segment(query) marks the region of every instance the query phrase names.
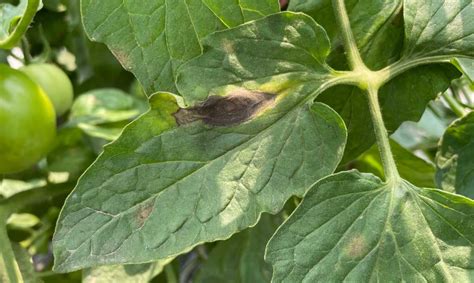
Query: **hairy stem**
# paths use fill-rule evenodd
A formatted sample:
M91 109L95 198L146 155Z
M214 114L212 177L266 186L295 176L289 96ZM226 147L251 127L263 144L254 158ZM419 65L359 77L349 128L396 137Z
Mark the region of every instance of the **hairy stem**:
M366 68L360 54L356 43L350 26L350 22L344 2L344 0L332 0L333 6L339 26L340 26L349 62L352 69L355 70L362 68Z
M344 40L344 44L349 62L352 68L352 72L340 73L340 80L357 86L362 89L367 91L370 111L377 143L381 157L382 163L384 170L386 181L391 182L398 180L400 178L393 156L390 146L389 136L384 124L382 113L378 98L378 91L381 86L389 80L391 74L390 69L379 71L373 71L368 68L363 61L357 46L351 29L348 15L345 7L344 0L333 0L332 2Z
M36 13L40 3L40 0L28 0L28 2L24 12L19 22L15 27L13 31L5 38L0 40L0 48L9 49L14 47L18 42L26 31Z
M374 131L376 138L379 151L381 158L385 176L387 182L395 181L400 178L393 155L391 150L388 133L385 127L381 110L378 97L378 89L369 86L368 91L368 95L369 107L374 127Z
M452 56L439 55L441 56L436 56L426 57L409 60L402 60L394 63L377 72L385 75L386 79L385 83L408 70L412 69L419 66L431 64L442 63L451 63Z

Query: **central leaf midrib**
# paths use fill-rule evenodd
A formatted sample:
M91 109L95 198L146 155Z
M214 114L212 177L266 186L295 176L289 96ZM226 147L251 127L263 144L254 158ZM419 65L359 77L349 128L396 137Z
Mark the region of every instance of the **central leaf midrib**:
M381 186L377 190L387 193L387 190L391 190L388 192L389 196L389 205L386 216L384 224L378 241L376 246L380 246L384 240L383 236L390 231L387 227L390 227L390 220L393 213L395 207L397 203L394 200L394 195L397 188L398 182L394 183L379 183L378 186ZM377 248L375 261L374 266L371 271L370 278L372 278L375 270L378 270L378 266L380 257L381 250ZM378 272L377 275L378 278Z

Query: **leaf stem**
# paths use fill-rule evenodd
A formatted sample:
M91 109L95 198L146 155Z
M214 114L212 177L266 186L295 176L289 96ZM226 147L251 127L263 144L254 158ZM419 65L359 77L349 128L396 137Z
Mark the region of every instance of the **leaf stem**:
M167 264L164 268L166 278L168 283L178 283L178 280L175 272L173 268L172 264Z
M6 49L10 49L14 47L18 42L26 31L28 27L32 21L38 9L41 0L28 0L28 2L24 12L19 22L15 27L13 31L4 39L0 39L0 48Z
M350 66L353 70L357 70L361 68L366 68L365 64L362 59L355 40L350 26L350 22L347 11L345 5L344 0L332 0L334 12L335 12L338 23L341 28L341 30Z
M23 37L21 40L21 47L23 55L25 65L29 65L31 63L32 59L30 47L30 45L26 37Z
M452 91L449 91L450 89L449 90L443 93L442 94L443 99L444 98L451 109L456 115L460 118L466 115L468 113L467 112L452 95Z
M344 39L344 43L349 63L352 69L352 72L339 72L340 80L357 86L362 89L367 91L370 111L374 128L374 131L381 158L386 180L388 182L397 182L400 178L391 149L387 130L384 124L382 113L378 98L378 91L382 85L390 79L390 75L396 71L389 69L378 71L372 71L366 66L362 59L353 35L350 25L350 21L345 7L344 0L332 0L334 10ZM400 69L405 68L402 65Z
M398 181L400 177L391 149L389 140L389 136L384 123L378 96L378 89L369 86L368 90L368 94L369 108L371 115L378 147L381 158L385 176L387 182Z
M377 72L385 75L386 79L385 83L408 70L412 69L419 66L431 64L442 63L450 63L453 57L452 55L448 56L444 55L435 56L413 59L409 60L403 59L392 64Z
M7 282L24 282L18 265L13 251L12 249L10 240L8 236L5 223L6 223L9 214L4 212L0 207L0 224L1 222L0 231L0 269L5 270Z

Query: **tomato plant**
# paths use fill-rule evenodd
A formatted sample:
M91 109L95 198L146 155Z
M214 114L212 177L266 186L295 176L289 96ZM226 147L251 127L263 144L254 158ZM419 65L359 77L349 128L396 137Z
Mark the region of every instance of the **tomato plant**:
M5 65L0 65L0 161L0 173L13 173L26 169L36 163L41 158L51 149L55 134L56 128L56 124L54 110L48 98L38 85L31 81L27 76L16 70L14 70Z
M0 220L10 224L0 231L1 240L12 244L2 246L4 278L14 282L37 276L49 281L60 280L91 282L402 282L473 282L474 202L474 134L473 119L474 7L471 0L292 0L188 1L148 0L106 1L96 0L46 1L20 43L5 56L33 68L35 58L45 58L69 72L76 98L69 95L61 114L71 105L69 114L61 116L54 148L36 171L4 176L3 186L13 192L0 199ZM38 210L27 210L24 206L40 202L39 193L49 191L50 203ZM33 265L39 272L26 272L16 245L27 257L36 256ZM18 6L0 5L2 11L18 11L27 3L21 0ZM17 12L1 20L14 27L18 20ZM61 28L41 29L38 25L58 22ZM2 46L10 49L18 40ZM47 75L40 70L31 77ZM47 258L43 263L37 259L39 254ZM23 8L25 21L30 10ZM66 35L58 38L59 29Z

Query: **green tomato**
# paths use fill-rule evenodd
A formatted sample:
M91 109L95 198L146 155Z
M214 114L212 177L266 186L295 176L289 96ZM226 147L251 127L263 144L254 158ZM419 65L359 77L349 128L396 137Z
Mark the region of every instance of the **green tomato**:
M57 116L61 116L69 110L73 102L73 87L67 75L58 67L52 64L32 64L22 68L21 71L25 73L34 81L39 84L48 96L53 104Z
M48 97L39 86L26 75L5 65L0 64L0 174L13 173L21 171L26 169L38 162L49 150L52 146L55 138L56 127L55 112L53 106Z

